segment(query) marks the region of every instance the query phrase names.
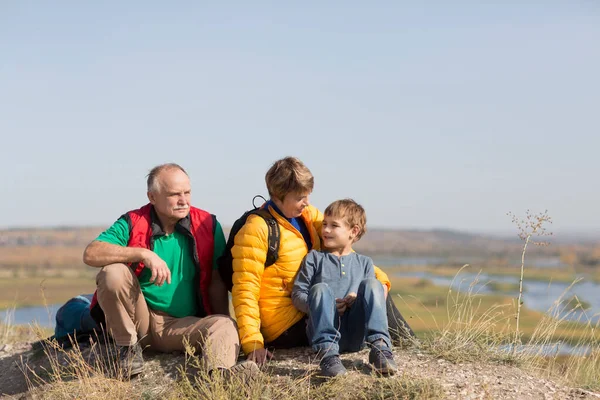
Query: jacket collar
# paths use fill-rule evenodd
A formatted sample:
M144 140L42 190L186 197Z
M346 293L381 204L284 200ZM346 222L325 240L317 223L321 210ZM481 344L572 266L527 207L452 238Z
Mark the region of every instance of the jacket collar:
M157 214L153 205L151 205L150 210L150 216L152 236L154 237L161 236L165 235L164 229L160 220ZM191 217L189 212L186 217L181 219L177 222L175 226L175 230L186 234L191 233Z

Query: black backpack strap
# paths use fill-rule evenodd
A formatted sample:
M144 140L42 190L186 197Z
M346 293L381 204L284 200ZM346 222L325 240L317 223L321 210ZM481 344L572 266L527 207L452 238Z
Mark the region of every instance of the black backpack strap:
M266 209L262 208L263 209L257 209L252 211L252 214L258 215L262 217L265 221L267 225L268 229L268 247L267 256L265 264L265 267L271 266L275 263L278 258L278 254L280 241L280 230L279 225L276 220L274 216Z

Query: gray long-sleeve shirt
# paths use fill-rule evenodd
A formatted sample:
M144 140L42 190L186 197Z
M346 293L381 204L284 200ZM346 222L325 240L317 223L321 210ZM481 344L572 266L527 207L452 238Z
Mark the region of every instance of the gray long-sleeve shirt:
M318 283L327 283L334 294L335 298L343 298L351 292L357 293L361 281L368 278L375 278L375 274L372 260L368 257L354 252L344 256L338 257L327 252L312 250L305 257L295 280L292 292L292 302L297 309L308 314L308 295L312 286Z

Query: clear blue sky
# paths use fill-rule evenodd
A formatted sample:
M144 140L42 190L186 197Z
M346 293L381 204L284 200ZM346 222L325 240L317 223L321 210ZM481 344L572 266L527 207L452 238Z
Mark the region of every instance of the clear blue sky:
M83 2L79 1L37 2L12 0L0 2L0 227L110 224L122 213L145 203L145 175L154 164L174 161L187 168L192 180L194 205L213 211L226 226L249 207L253 194L266 192L263 175L274 160L290 154L300 157L317 177L312 202L322 210L331 200L352 196L366 207L370 227L445 228L484 232L512 232L512 225L505 213L548 210L554 219L554 232L600 232L600 188L598 184L600 137L600 2L589 0L528 2L492 6L473 1L437 2L424 9L419 2L291 2Z

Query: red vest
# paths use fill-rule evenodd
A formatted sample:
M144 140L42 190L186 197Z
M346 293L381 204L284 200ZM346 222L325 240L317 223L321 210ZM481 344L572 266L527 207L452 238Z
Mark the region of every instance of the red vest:
M199 317L212 314L209 298L208 289L211 281L214 246L214 231L216 222L214 216L203 210L190 206L190 212L187 217L180 220L174 228L192 239L190 249L197 269L198 295L198 301ZM129 225L130 235L128 247L138 247L153 250L154 246L154 235L161 234L162 230L157 216L151 204L148 204L139 209L131 211L123 215ZM90 307L97 312L92 312L93 317L98 321L97 299L95 293ZM130 266L135 269L136 276L140 275L144 267L143 263L134 263ZM203 308L204 313L200 312Z

